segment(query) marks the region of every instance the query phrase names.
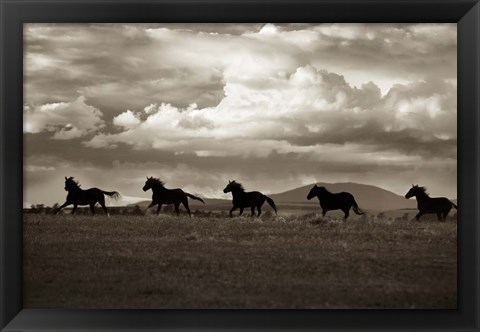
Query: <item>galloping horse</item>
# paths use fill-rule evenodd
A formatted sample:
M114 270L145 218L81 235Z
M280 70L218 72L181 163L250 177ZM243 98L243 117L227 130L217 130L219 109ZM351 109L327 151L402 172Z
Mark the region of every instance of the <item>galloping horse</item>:
M273 200L265 195L257 191L250 192L246 192L243 186L235 181L230 181L223 191L225 193L232 192L233 202L232 200L233 206L229 213L231 218L234 210L240 207L240 211L239 215L242 215L244 208L249 207L251 208L251 216L254 216L255 211L255 207L257 208L259 217L261 213L261 207L266 200L270 206L274 209L275 213L277 213L277 209L275 204Z
M92 188L84 190L80 188L81 185L71 177L65 177L65 189L68 193L65 203L56 210L55 213L56 215L63 208L69 205L73 204L72 215L74 215L78 205L89 205L93 216L95 213L94 207L97 202L101 205L106 215L109 216L107 209L105 205L105 199L104 195L110 196L116 200L116 199L120 198L120 194L115 191L109 192L96 188Z
M191 194L185 192L181 189L168 189L164 187L165 183L159 179L151 177L147 177L147 180L143 188L143 192L151 189L153 193L152 197L152 201L147 209L154 206L158 204L157 210L156 214L159 215L162 205L165 204L169 205L172 204L174 205L177 216L179 215L179 209L180 203L182 203L191 217L191 213L188 204L188 197L200 201L204 204L206 203L202 199Z
M356 214L361 215L365 213L360 210L352 194L345 192L335 193L331 193L324 187L319 187L315 184L308 194L307 199L309 200L316 196L318 197L320 205L322 209L322 214L324 217L326 213L331 210L337 210L339 209L343 211L345 215L344 217L345 222L349 216L349 211L353 206L353 210Z
M416 220L420 222L420 217L424 214L429 214L433 213L437 214L438 221L445 221L447 216L451 209L453 207L458 210L456 205L448 199L444 197L434 198L429 197L425 187L421 187L412 184L412 186L405 196L406 200L414 196L415 196L417 201L417 205L419 212L416 216Z

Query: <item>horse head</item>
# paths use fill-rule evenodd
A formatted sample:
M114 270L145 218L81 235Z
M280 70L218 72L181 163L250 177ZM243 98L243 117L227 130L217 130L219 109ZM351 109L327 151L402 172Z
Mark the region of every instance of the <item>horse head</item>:
M235 183L235 180L231 181L229 179L229 183L223 190L224 193L227 193L232 191L232 187L234 187L231 185Z
M78 189L80 186L77 181L74 180L74 177L65 177L65 188L64 186L65 191L72 191L70 190Z
M318 187L317 187L316 183L312 188L307 196L307 199L310 200L314 197L316 196Z
M153 177L146 177L147 179L145 183L145 184L142 189L143 189L144 193L145 192L150 189L152 188L153 182Z
M420 187L417 185L413 185L412 183L412 188L405 194L405 198L408 199L412 197L417 195L419 193Z
M227 185L223 191L225 193L231 192L233 193L244 192L245 190L241 183L237 182L234 179L233 181L229 181L229 184Z

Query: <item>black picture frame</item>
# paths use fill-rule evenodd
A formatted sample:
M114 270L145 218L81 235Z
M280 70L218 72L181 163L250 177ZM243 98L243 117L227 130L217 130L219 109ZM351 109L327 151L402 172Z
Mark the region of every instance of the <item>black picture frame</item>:
M382 1L344 0L311 1L303 0L256 0L252 1L226 0L168 0L164 1L52 0L25 1L19 0L0 0L1 43L0 136L0 255L0 327L1 331L126 330L159 330L163 331L196 330L378 330L386 331L417 330L479 331L479 202L480 180L479 176L480 88L480 5L478 0L389 0ZM415 22L430 23L451 22L458 23L458 231L458 310L24 310L22 306L22 270L23 112L23 23L51 23L157 22L299 22L357 22L406 23Z

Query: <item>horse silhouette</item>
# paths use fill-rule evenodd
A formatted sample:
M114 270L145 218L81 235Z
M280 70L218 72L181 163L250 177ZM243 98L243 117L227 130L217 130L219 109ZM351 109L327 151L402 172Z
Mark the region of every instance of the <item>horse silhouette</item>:
M240 208L240 216L242 215L244 208L251 207L251 216L254 216L256 207L258 211L258 217L261 213L261 207L266 200L270 206L274 209L275 213L277 213L277 208L273 200L265 195L257 191L250 192L246 192L243 186L239 183L235 181L229 181L229 184L224 188L223 192L225 193L232 192L233 202L232 200L233 206L229 213L231 218L233 216L232 213L238 208Z
M55 214L58 214L60 210L69 205L73 204L72 215L74 215L76 211L78 205L89 205L93 216L95 213L94 207L97 202L101 205L106 215L109 216L109 214L105 205L105 199L104 195L108 195L116 200L121 197L119 193L115 191L109 192L96 188L92 188L84 190L79 187L81 186L76 180L75 182L74 177L65 178L65 189L68 193L65 203L60 206L55 212Z
M173 204L174 205L177 216L179 215L179 208L181 202L188 212L189 216L191 216L191 212L188 205L188 197L200 201L204 204L206 203L202 199L191 194L185 192L181 189L168 189L164 187L165 183L159 179L151 177L147 177L147 180L143 188L143 191L152 190L152 201L147 209L154 206L154 205L158 205L156 214L158 215L160 211L163 204L169 205Z
M329 192L326 188L322 186L320 187L315 184L307 196L308 201L309 200L316 196L318 197L323 217L329 210L337 210L339 209L343 211L345 215L344 218L346 221L349 216L349 212L352 207L354 212L359 215L365 214L358 206L352 194L347 192L333 193Z
M419 212L416 216L416 220L420 222L420 217L424 214L436 214L439 221L445 221L447 216L451 209L453 207L458 210L457 206L452 202L448 199L444 197L432 198L428 195L426 187L421 187L412 184L412 186L405 196L406 200L414 196L415 196L417 201L417 207Z

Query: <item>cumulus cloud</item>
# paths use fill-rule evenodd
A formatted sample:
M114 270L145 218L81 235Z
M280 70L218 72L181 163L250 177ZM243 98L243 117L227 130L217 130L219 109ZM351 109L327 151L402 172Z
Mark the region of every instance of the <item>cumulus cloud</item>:
M136 127L141 122L138 116L128 109L126 112L124 112L113 118L113 124L117 126L121 127L125 129L131 129Z
M309 64L318 69L322 69L341 74L356 87L371 80L376 82L384 93L394 84L423 78L425 74L456 78L456 27L450 24L331 24L309 25L275 24L219 24L213 25L186 24L142 25L113 24L68 25L32 24L26 25L25 34L26 55L25 60L26 75L25 94L30 103L41 104L54 101L72 99L78 91L106 114L117 115L118 108L109 106L114 99L126 109L139 109L147 104L164 102L184 107L194 101L202 107L215 106L223 96L224 77L241 80L245 74L252 74L269 79L272 73L289 72Z
M358 88L350 86L342 76L308 66L297 68L293 73L274 78L271 83L262 85L254 75L239 82L225 84L225 96L216 107L199 109L195 104L183 109L169 104L149 105L144 108L145 119L141 121L129 111L119 116L130 118L136 123L121 133L99 134L84 144L91 147L101 148L123 143L142 149L158 149L180 153L194 153L200 156L217 155L266 156L274 150L283 153L291 152L313 154L322 152L322 145L354 143L365 145L377 150L395 150L400 153L415 154L428 158L434 154L451 158L456 157L456 92L451 82L433 80L417 82L406 85L395 85L384 97L372 81Z
M457 110L456 97L456 24L80 24L26 24L25 29L25 122L26 144L39 153L67 158L73 166L80 154L93 161L92 169L108 170L118 178L128 177L130 170L136 168L140 179L143 170L165 174L166 178L182 178L178 185L187 185L189 172L200 175L192 178L189 189L217 196L225 178L243 180L248 187L264 186L274 192L315 181L356 181L379 185L402 192L402 181L446 179L439 186L454 193L456 181ZM30 171L51 165L32 160ZM77 138L73 149L65 139ZM136 187L131 183L130 195L137 196ZM208 175L213 172L223 178L218 180ZM78 173L87 175L89 171L75 168ZM112 168L113 160L122 161ZM51 174L46 169L38 174Z
M24 106L24 133L30 133L34 134L46 131L54 133L52 138L62 140L66 140L74 138L78 138L94 132L103 127L105 122L101 119L102 114L98 109L85 103L85 97L81 96L71 102L49 103L39 106L32 106L28 104Z

